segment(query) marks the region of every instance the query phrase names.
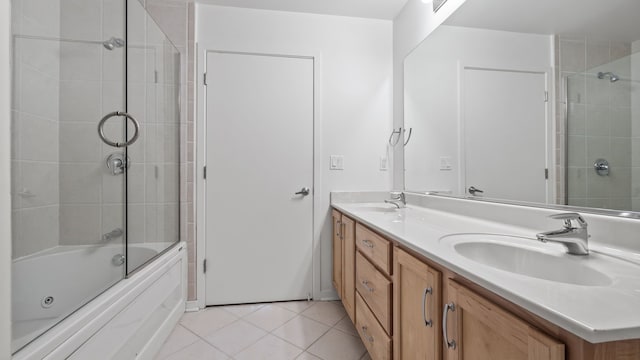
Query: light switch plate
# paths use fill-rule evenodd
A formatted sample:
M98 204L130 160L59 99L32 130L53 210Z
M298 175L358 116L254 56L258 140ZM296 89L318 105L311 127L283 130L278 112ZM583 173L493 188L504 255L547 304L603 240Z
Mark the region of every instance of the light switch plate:
M452 162L451 157L440 157L440 170L446 171L451 170L452 170Z
M388 161L387 157L383 156L381 157L380 158L380 168L379 166L380 171L387 171L388 169Z
M342 155L331 155L330 158L330 170L344 170L344 156Z

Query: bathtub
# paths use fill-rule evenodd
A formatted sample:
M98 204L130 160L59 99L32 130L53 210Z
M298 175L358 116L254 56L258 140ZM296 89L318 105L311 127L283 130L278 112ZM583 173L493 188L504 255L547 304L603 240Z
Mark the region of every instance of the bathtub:
M16 260L12 268L12 299L14 305L12 323L13 338L12 351L20 350L14 354L14 359L49 358L84 358L77 356L113 353L113 358L130 358L126 355L131 351L131 358L138 357L143 349L150 355L153 351L152 338L162 335L162 324L183 311L186 291L186 246L180 243L126 279L122 280L125 271L123 262L124 246L115 244L104 246L61 246ZM131 244L128 250L129 268L135 268L157 254L167 243ZM124 325L132 329L131 335L137 342L132 345L131 338L121 337L126 332L121 328L110 332L111 327ZM121 325L117 325L120 317L131 307L138 307L145 305L126 318L120 319ZM140 329L146 326L147 337ZM37 337L46 328L52 328L42 335ZM172 328L173 324L167 323L168 328ZM107 349L100 348L109 343Z

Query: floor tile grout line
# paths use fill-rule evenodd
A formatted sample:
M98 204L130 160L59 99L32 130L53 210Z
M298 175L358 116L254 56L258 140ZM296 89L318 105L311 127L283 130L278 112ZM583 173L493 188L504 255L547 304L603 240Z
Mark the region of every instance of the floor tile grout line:
M170 357L170 356L175 354L180 351L181 351L194 344L198 342L198 339L202 339L200 337L189 329L184 326L180 323L178 323L174 329L171 334L173 334L173 332L178 325L188 332L194 335L198 338L193 342L186 345L172 352L167 354L162 358L154 359L157 360L161 360ZM163 342L163 348L166 343L166 339L164 344ZM167 340L169 339L168 337Z
M212 344L205 338L201 336L187 327L181 324L178 325L180 325L196 336L201 340L205 342L206 344L211 346L217 350L230 357L231 358L232 356L218 347ZM210 334L212 334L224 328L241 320L243 320L239 318L237 318L237 319L230 323L215 331ZM196 343L195 342L189 345L190 346ZM181 349L182 350L185 348Z
M236 356L265 338L270 335L292 346L301 352L296 355L298 357L307 353L322 359L320 356L308 351L316 343L334 329L343 334L359 338L358 336L336 327L349 315L345 313L341 318L331 325L302 314L322 302L318 301L311 301L311 304L303 309L295 311L281 305L287 303L293 303L293 301L275 303L275 302L260 304L261 306L243 315L239 315L225 308L225 305L212 307L220 309L234 318L232 322L212 332L211 335L241 321L265 332L262 336L233 354L229 354L208 341L205 337L200 335L190 328L180 320L177 325L195 336L197 340L174 351L166 355L164 358L171 356L195 344L200 340L212 347L231 359L236 359ZM307 320L323 325L327 327L311 344L303 348L273 333L278 330L298 317L302 317ZM271 330L267 330L253 323L245 318L270 305L286 311L292 313L294 316L277 327ZM363 355L358 359L363 360L368 353L365 348ZM335 301L338 306L342 306L339 302Z

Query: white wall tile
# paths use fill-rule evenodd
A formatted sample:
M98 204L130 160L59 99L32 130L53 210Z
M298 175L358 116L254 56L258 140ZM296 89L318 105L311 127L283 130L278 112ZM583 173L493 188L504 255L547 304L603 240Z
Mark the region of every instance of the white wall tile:
M586 46L584 41L575 40L560 40L560 56L561 70L571 72L580 72L585 70L586 66L585 53L586 55Z
M599 105L608 106L610 103L610 82L598 78L594 76L592 78L591 76L586 78L586 94L588 103L594 105Z
M94 127L102 117L101 110L102 101L101 90L102 85L98 82L82 81L60 81L60 115L59 120L66 122L86 122L91 123Z
M612 107L610 115L611 132L611 136L620 137L630 137L632 134L632 123L631 108L617 107Z
M60 122L60 132L59 136L60 142L60 162L93 162L95 163L102 162L102 142L99 137L96 125L97 121L84 123L72 123Z
M61 20L60 30L62 37L71 39L88 40L92 40L101 39L102 35L101 27L102 25L102 0L60 0L60 22Z
M100 81L102 73L101 69L102 55L102 46L94 44L75 43L69 42L63 42L61 45L61 63L60 80L90 81Z
M98 163L94 164L60 164L60 204L99 204L101 200L101 192L102 164ZM71 218L62 218L63 222Z
M610 52L609 41L605 41L597 40L587 39L586 54L586 69L588 69L604 64L608 63L610 60Z
M609 161L613 164L611 165L618 168L620 167L624 167L628 168L631 167L631 160L632 156L631 145L631 139L627 137L628 138L611 138L611 157ZM630 172L628 175L631 176Z
M22 210L13 212L13 258L23 256L53 247L58 245L59 219L59 211L58 206L49 206Z
M586 138L587 144L587 163L590 164L594 162L599 158L610 159L611 157L611 147L610 138L607 136L595 136Z
M101 241L101 205L60 205L60 245L73 245L96 244Z
M20 199L22 208L49 206L57 206L59 203L59 182L58 165L54 163L26 162L20 162L14 169L19 166L19 177L15 186L17 191L27 191L34 195L30 196L23 196L17 195Z
M608 105L586 105L586 125L585 132L587 136L610 136L610 120L611 116L610 109Z
M16 85L20 98L20 105L17 110L52 120L58 120L59 102L59 98L58 79L25 65L21 67L21 76L20 83Z
M59 154L58 135L59 131L57 122L51 121L25 113L20 113L18 117L19 126L18 135L21 139L20 143L19 158L23 160L46 161L58 162L58 152Z
M21 0L21 16L22 14L20 30L22 34L37 36L57 36L60 32L60 18L56 15L60 13L60 1L56 0ZM18 3L17 0L12 3Z

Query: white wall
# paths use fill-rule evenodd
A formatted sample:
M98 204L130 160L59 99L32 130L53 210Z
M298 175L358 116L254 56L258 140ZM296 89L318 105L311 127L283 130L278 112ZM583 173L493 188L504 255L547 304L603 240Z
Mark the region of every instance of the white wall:
M11 70L10 65L11 43L10 33L11 19L10 1L0 1L0 54L0 79L4 79L0 84L0 218L0 359L10 359L11 306L10 302L11 294L10 280L11 250L11 223L10 172L10 108Z
M314 259L320 260L320 271L314 275L314 297L319 298L333 296L331 257L331 225L329 209L329 192L344 190L389 190L391 186L391 175L389 171L379 171L380 157L387 154L387 140L392 126L392 25L390 21L297 13L198 5L196 19L196 39L198 50L198 61L201 67L206 49L248 52L319 56L320 88L319 100L320 126L315 138L320 140L316 146L321 164L317 170L315 188L317 201L314 205L315 249ZM329 171L329 155L344 155L344 171ZM201 132L197 130L199 141L203 140ZM199 232L199 241L205 241ZM204 103L200 96L199 103Z
M403 106L404 102L403 97L404 86L403 77L403 62L405 57L423 40L467 0L448 0L434 15L431 2L426 4L419 0L408 0L406 5L393 21L393 76L394 80L393 91L393 128L403 127L403 119L404 115ZM404 160L403 147L399 145L394 148L393 165L393 189L404 189Z
M632 211L640 211L640 126L640 92L638 88L634 87L631 93L631 107L632 116L631 120L632 128L631 134L632 138L631 155L632 153L632 180L631 178L632 187L631 191L632 197ZM631 65L631 79L640 79L640 53L640 40L639 40L632 43L632 50Z
M547 70L551 71L551 41L550 36L448 26L441 26L430 35L428 39L412 52L405 60L404 121L406 127L412 127L414 131L411 142L405 149L405 183L408 190L437 191L447 190L458 196L460 170L459 157L459 128L458 120L459 68L460 64L471 66L488 66L507 69ZM442 155L451 157L453 170L439 171L439 159Z

